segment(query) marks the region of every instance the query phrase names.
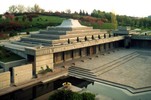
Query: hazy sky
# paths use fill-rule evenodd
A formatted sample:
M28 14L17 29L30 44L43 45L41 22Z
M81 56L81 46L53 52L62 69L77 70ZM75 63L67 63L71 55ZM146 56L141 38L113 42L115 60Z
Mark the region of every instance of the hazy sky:
M78 11L79 13L80 9L90 12L88 13L91 13L93 9L97 9L98 10L110 12L113 11L117 14L124 15L134 16L139 17L144 17L150 15L151 15L151 0L0 0L0 12L1 14L7 11L10 5L16 5L21 4L27 7L28 6L34 6L32 5L36 4L40 5L40 7L46 10L57 11L63 11L67 9L71 9L72 12L77 11Z

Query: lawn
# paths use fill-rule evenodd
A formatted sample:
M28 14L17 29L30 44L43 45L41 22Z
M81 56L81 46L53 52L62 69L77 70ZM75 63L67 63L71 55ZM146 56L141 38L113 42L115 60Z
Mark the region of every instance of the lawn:
M32 19L32 21L28 21L28 19L27 19L24 21L22 21L22 17L24 16L16 16L19 18L19 22L23 24L27 24L26 23L34 26L39 25L37 24L43 25L51 23L55 23L59 24L66 18L62 18L55 16L47 16L39 15L39 16Z
M99 28L104 29L113 29L113 27L112 23L103 23L101 27Z

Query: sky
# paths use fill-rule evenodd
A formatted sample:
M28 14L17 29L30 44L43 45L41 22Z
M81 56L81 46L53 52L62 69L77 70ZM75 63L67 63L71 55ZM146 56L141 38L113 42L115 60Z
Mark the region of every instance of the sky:
M89 13L91 13L94 9L109 12L113 12L113 11L117 14L121 15L125 15L139 17L146 17L150 15L151 15L151 0L0 0L0 14L2 14L7 11L8 11L9 6L14 5L18 5L20 4L25 6L26 7L30 6L31 8L34 4L38 4L39 6L47 11L66 11L64 10L69 9L73 12L75 11L79 12L81 10L79 9L87 11Z

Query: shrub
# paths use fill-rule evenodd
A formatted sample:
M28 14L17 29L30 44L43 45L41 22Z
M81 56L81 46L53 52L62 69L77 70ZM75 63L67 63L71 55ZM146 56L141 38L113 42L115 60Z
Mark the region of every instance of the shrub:
M85 92L81 94L83 95L82 96L83 100L95 100L95 95L91 93Z
M80 94L73 92L69 90L59 90L59 91L49 97L49 100L82 100L82 96Z
M95 100L95 95L90 93L86 93L88 92L80 94L76 92L72 92L71 90L59 90L48 98L50 99L48 100Z
M46 71L48 72L52 72L52 68L51 70L47 64L46 67Z
M16 36L18 34L15 32L10 32L9 35L11 37Z
M41 69L39 72L39 74L46 74L48 72L52 72L52 68L51 70L48 65L46 65L46 69L45 70L42 66Z
M9 37L7 33L0 32L0 39L5 39Z

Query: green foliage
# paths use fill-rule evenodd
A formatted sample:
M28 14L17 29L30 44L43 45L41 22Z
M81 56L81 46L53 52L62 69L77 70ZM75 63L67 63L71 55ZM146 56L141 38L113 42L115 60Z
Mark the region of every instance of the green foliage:
M104 29L114 29L113 24L111 23L103 23L103 25L99 28Z
M83 100L95 100L95 95L91 93L85 92L83 93L82 94Z
M69 90L59 90L48 98L50 99L48 100L95 100L95 95L90 93L84 93L80 94L76 92L73 92Z
M12 53L4 48L3 46L0 46L0 61L5 62L13 61L23 59L23 58L13 53Z
M9 35L11 37L16 36L18 34L15 32L10 32Z
M117 24L116 15L113 13L111 13L111 21L113 25L114 30L117 29Z
M47 64L46 67L46 71L48 72L52 72L52 68L51 70Z
M42 66L41 69L39 72L39 74L46 74L48 72L52 72L53 70L48 67L50 66L46 65L46 69L45 70Z

